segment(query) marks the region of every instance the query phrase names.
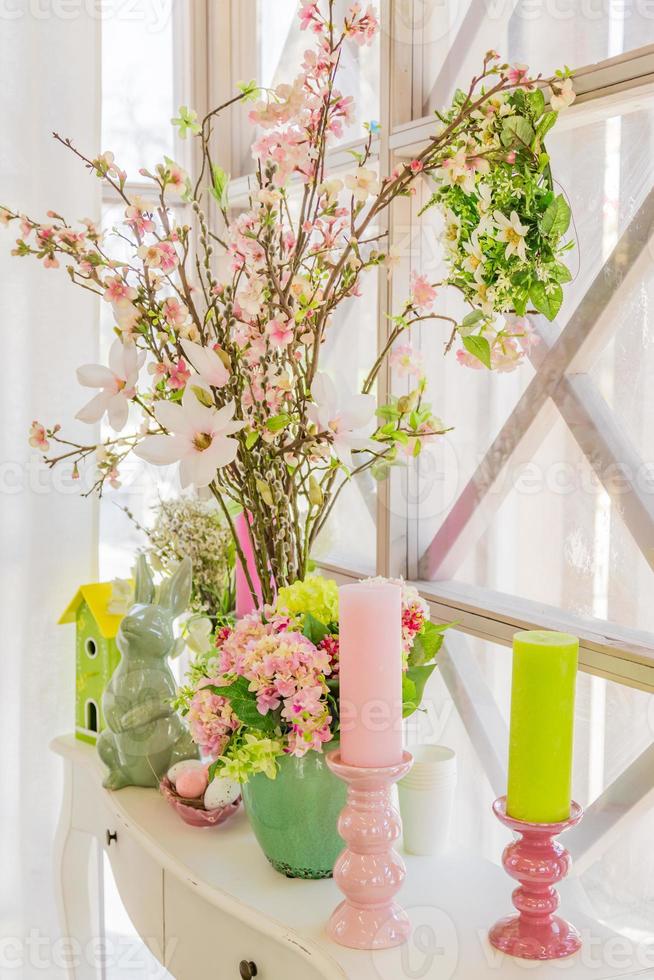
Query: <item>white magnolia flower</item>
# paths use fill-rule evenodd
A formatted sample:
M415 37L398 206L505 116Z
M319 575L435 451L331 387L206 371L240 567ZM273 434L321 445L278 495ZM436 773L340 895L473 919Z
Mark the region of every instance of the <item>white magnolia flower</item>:
M378 193L379 189L379 183L375 172L365 167L359 167L354 175L347 175L345 178L345 184L352 192L353 196L358 203L365 203L369 195L374 195Z
M373 417L375 410L375 400L372 395L339 392L331 378L324 373L318 373L313 383L311 393L315 404L310 404L307 409L309 417L316 425L319 431L329 433L332 438L333 449L338 458L348 467L352 469L352 450L374 450L380 448L374 441L356 433L367 426Z
M212 386L218 388L223 387L229 379L229 373L222 360L213 348L203 346L189 340L182 340L181 345L187 359L203 381Z
M183 488L193 484L198 488L208 486L218 469L231 463L237 455L238 441L228 437L242 428L246 423L233 419L236 404L232 401L220 409L201 404L189 383L186 388L180 404L162 401L155 410L157 421L169 431L169 435L160 434L147 436L135 449L136 454L147 461L159 465L166 465L176 462L180 463L180 481Z
M571 78L567 78L550 90L550 106L555 111L561 111L568 107L574 102L576 95L573 89L573 83Z
M512 211L509 219L501 211L495 211L493 217L499 229L499 240L508 243L504 254L507 259L516 253L524 262L527 258L526 249L525 236L529 230L527 226L522 225L516 212Z
M139 373L145 359L145 351L138 350L135 345L125 345L117 338L109 350L109 366L94 364L84 365L77 369L77 377L80 384L86 387L102 389L77 414L76 418L90 424L96 423L107 413L110 424L115 431L121 431L128 420L129 400L134 397Z
M202 655L210 652L213 647L212 638L212 624L210 619L205 616L192 616L185 625L184 636L186 645L191 651L197 655Z

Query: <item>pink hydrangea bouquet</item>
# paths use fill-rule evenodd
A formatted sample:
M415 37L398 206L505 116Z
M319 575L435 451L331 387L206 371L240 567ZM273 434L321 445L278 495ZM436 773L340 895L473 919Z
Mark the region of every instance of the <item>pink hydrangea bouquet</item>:
M369 469L379 479L447 431L427 400L424 370L409 340L412 325L428 320L445 328L442 346L465 366L506 371L518 366L534 339L525 314L534 309L554 318L570 275L563 261L570 211L563 195L556 192L544 139L574 95L567 71L545 79L488 51L466 91L457 91L449 108L437 114L423 148L388 174L378 174L373 161L378 125L370 122L364 146L345 175L330 173L329 150L353 119L353 100L338 89L339 66L345 45L370 45L379 29L375 8L354 2L340 23L335 22L333 0L301 0L299 20L312 39L294 80L269 91L249 84L203 118L185 106L173 121L182 137L195 140L201 165L192 176L169 157L139 175L153 184L157 206L129 193L128 176L110 151L86 156L68 139L55 136L123 201L120 225L107 233L88 220L73 224L52 210L44 222L10 207L0 207L0 223L19 228L14 255L34 258L51 270L64 263L74 284L94 293L113 311L115 336L107 365L81 365L77 372L79 383L94 393L76 417L92 425L106 417L115 434L99 442L65 437L60 425L33 424L29 439L52 466L63 461L93 489L119 485L122 462L131 452L156 465L178 465L181 485L209 489L231 523L231 501L249 513L258 574L267 604L274 602L275 590L306 578L313 546L349 478ZM409 294L390 318L386 343L355 392L329 378L321 363L327 339L339 326L339 309L360 295L363 276L382 266L390 275L399 258L380 221L395 199L412 194L422 179L435 189L429 204L441 212L446 273L438 283L415 271ZM249 206L235 217L229 206L229 177L215 162L214 125L218 116L236 102L249 102L254 169ZM411 380L409 392L378 406L375 396L377 377L388 359ZM470 310L460 321L439 311L439 300L449 288L460 291ZM315 653L304 666L307 677L322 676L325 657ZM190 222L178 222L174 203L187 202ZM262 649L277 637L267 624ZM300 658L306 645L298 640L293 655Z
M275 604L241 619L233 628L225 627L217 631L214 650L196 659L189 672L189 685L181 691L176 705L186 714L192 736L206 755L214 760L212 772L242 781L261 771L274 778L277 769L276 758L285 754L300 757L339 737L339 684L338 588L335 581L314 575L280 590ZM402 628L404 655L403 694L405 718L418 709L427 680L432 673L446 627L430 623L428 606L413 587L397 579L403 590Z

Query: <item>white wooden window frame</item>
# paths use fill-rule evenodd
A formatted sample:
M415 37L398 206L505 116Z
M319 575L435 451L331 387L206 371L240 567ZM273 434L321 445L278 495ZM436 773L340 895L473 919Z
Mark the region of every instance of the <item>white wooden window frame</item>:
M533 352L536 375L423 556L411 554L407 540L400 556L392 546L390 482L377 485L377 572L386 575L401 570L418 585L437 619L458 620L460 631L508 646L516 629L541 627L567 629L581 636L581 667L590 673L654 692L654 647L649 633L569 613L558 608L454 581L457 565L488 522L503 497L490 491L518 445L528 438L535 448L543 434L543 420L553 405L568 425L582 451L600 475L610 496L616 497L606 473L620 473L620 505L625 523L650 565L654 568L654 498L629 479L642 461L586 371L616 328L610 309L630 283L642 276L646 249L654 223L654 191L649 194L561 334L540 317L535 325L543 341ZM239 79L256 75L256 0L223 0L213 5L201 0L193 5L186 52L193 51L191 86L198 109L224 99ZM415 94L422 44L396 43L391 26L401 4L403 21L407 20L405 0L382 0L380 121L383 129L374 150L381 174L389 173L396 159L410 157L421 149L433 127L433 115L391 125L419 100ZM575 70L576 103L561 120L559 128L574 127L654 105L654 44ZM226 119L217 137L222 165L235 176L230 185L231 206L247 205L252 176L237 172L248 137ZM387 313L393 305L392 286L382 274L378 278L380 346L386 341ZM329 162L334 170L352 163L346 150L363 146L360 139L335 150ZM325 568L342 580L360 578L359 570L326 564ZM465 18L450 50L456 59L457 44L465 43L470 27ZM386 398L390 377L382 372L379 387L379 400ZM473 24L477 0L473 0L469 13ZM448 78L446 63L438 78ZM452 534L455 522L461 533Z

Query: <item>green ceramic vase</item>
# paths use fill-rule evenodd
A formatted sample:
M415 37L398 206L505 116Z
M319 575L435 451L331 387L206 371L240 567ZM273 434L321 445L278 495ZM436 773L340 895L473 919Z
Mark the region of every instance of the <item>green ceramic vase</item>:
M279 769L276 779L272 780L262 773L252 777L242 787L245 808L257 840L268 860L277 871L291 878L318 879L331 877L336 859L345 845L337 830L338 817L346 801L346 785L330 772L324 754L338 747L337 741L325 745L323 754L312 750L301 758L286 755L279 760Z

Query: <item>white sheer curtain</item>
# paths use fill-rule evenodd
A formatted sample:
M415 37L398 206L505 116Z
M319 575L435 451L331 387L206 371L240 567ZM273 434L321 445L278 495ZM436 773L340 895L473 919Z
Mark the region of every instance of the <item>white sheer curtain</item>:
M74 415L84 396L75 379L74 366L97 358L97 307L91 294L73 288L64 270L43 270L34 259L9 257L15 235L0 227L0 334L3 366L0 381L0 891L0 978L63 977L56 941L59 933L54 897L51 850L60 800L60 764L47 748L52 737L74 729L74 656L72 628L54 625L78 584L94 578L96 563L96 502L81 499L68 474L47 471L27 446L27 433L32 419L67 422ZM93 155L100 150L100 21L89 16L92 4L63 5L17 1L0 9L0 202L43 219L50 207L67 216L100 220L99 183L50 135L54 129Z

